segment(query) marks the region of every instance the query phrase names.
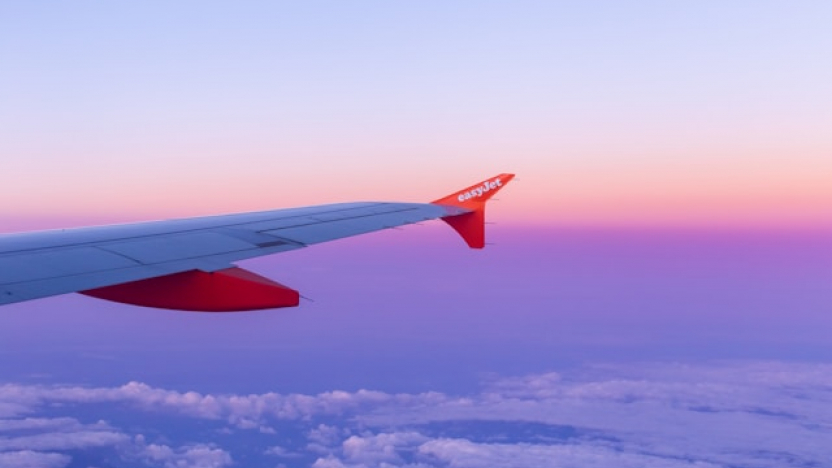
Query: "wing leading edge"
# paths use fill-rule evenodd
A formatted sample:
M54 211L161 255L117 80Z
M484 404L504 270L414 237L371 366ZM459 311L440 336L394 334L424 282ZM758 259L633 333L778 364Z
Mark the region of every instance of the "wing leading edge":
M514 177L510 174L502 174L430 203L406 203L372 202L336 204L248 213L86 228L0 235L0 305L74 292L118 302L151 307L183 310L224 312L298 306L299 293L281 284L234 266L233 262L305 247L314 244L433 219L442 219L457 231L471 248L484 247L484 213L486 201Z

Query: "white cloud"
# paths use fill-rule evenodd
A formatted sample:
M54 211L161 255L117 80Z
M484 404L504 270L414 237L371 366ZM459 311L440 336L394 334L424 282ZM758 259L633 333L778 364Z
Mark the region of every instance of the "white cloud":
M288 449L282 446L275 445L267 448L264 452L264 454L284 458L295 458L302 455L298 453Z
M7 468L65 468L71 461L71 457L62 454L54 453L45 453L27 450L20 451L0 453L0 467Z
M30 430L68 431L81 429L85 426L74 418L24 418L22 419L0 419L0 432L4 432ZM99 427L109 427L104 423L100 423Z
M364 468L353 465L346 465L340 460L332 456L329 456L325 458L318 458L311 466L311 468Z
M84 424L73 418L26 418L15 420L0 420L0 433L17 434L9 436L0 436L0 467L63 467L72 460L67 454L42 452L73 451L105 447L114 447L117 452L128 459L140 459L152 465L167 468L222 468L232 464L232 459L228 452L212 446L201 444L172 448L165 445L147 444L143 434L132 437L113 428L103 420L93 424Z
M416 432L396 432L362 436L352 436L343 442L342 449L345 458L351 462L374 465L384 462L402 464L403 460L400 453L411 451L418 445L428 440L428 438Z
M308 443L305 450L317 453L324 454L329 454L338 446L345 437L349 435L349 431L343 428L338 427L325 424L320 424L316 427L308 431L307 436Z
M555 373L493 381L483 394L466 399L447 399L439 404L420 408L384 407L356 417L364 424L379 427L461 420L485 420L539 423L573 428L588 439L596 433L613 440L614 448L625 453L642 453L670 459L693 459L727 465L778 467L791 461L808 465L830 459L832 453L832 366L784 363L726 363L714 365L684 366L669 364L645 365L631 368L589 369L584 377L579 376L567 379ZM578 439L569 445L594 446L600 443Z
M50 453L34 452L30 450L22 450L18 452L8 452L0 453L0 465L4 468L30 468L34 467L43 468L62 468L68 465L73 460L69 456L58 453Z
M209 445L201 444L180 447L175 449L165 445L150 444L144 447L139 453L139 457L147 461L159 464L165 468L221 468L232 465L233 461L230 455L227 451Z
M435 459L444 467L455 468L498 468L510 467L569 468L719 468L723 466L705 462L679 460L640 454L626 453L599 446L577 445L487 444L478 444L467 440L451 439L440 439L430 441L420 446L418 451L420 455Z
M777 467L787 464L820 464L832 457L832 365L772 362L690 364L646 363L635 366L599 366L565 374L552 373L490 380L481 393L456 398L436 392L416 394L393 394L364 390L353 392L334 391L311 395L265 393L252 395L218 395L171 391L133 382L120 387L103 388L8 385L0 386L0 408L13 408L18 419L0 419L0 431L10 435L0 438L0 451L47 451L121 443L126 436L102 423L84 425L70 418L18 418L21 414L36 413L54 404L127 403L139 410L164 413L174 416L226 421L234 427L256 429L267 435L278 421L295 421L298 425L318 424L308 431L306 443L284 449L320 455L314 466L415 466L466 467L465 452L487 466L487 460L520 459L520 448L530 457L558 456L564 467L606 459L617 465L687 466L696 461L702 464ZM488 433L450 436L430 432L448 421L510 421L527 438L490 438ZM211 446L191 446L196 451L186 457L187 449L147 445L149 453L185 464L201 453L210 467L230 463L230 453ZM533 437L535 432L548 426L570 428L572 436ZM524 431L523 424L539 424Z
M310 430L307 435L307 439L311 442L320 444L326 446L332 446L338 444L346 434L344 430L338 427L325 424L319 424L317 427Z
M313 468L482 468L526 467L555 468L722 468L721 464L657 456L648 454L623 452L606 446L580 443L568 444L533 444L525 443L509 444L477 443L465 439L432 438L410 431L350 437L343 444L343 449L339 456L331 455L316 460Z
M129 437L102 421L92 424L84 424L73 418L28 418L12 420L0 420L0 434L6 433L10 435L0 436L0 453L14 451L22 456L42 457L41 451L81 450L97 447L114 446L129 442ZM48 456L44 460L59 460L58 456ZM1 463L0 466L7 466Z
M129 441L129 437L123 433L108 431L91 431L81 430L79 431L62 433L58 432L47 433L14 437L0 437L0 451L19 450L70 450L115 445Z
M267 417L282 420L301 420L320 415L337 415L385 405L408 405L429 404L444 400L444 396L438 393L411 394L388 394L381 392L365 390L354 392L335 391L312 395L267 393L256 395L205 395L195 392L179 392L151 387L145 383L131 382L120 387L107 388L31 386L11 384L0 386L0 405L5 404L15 408L14 414L30 412L47 402L62 402L85 403L120 402L134 403L147 410L174 412L188 416L207 419L226 419L232 424L255 428L262 419Z

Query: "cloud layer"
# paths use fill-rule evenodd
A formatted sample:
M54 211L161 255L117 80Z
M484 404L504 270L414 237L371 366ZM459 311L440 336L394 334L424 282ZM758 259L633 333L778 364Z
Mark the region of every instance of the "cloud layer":
M392 467L447 468L523 466L580 467L608 466L677 468L820 466L832 455L832 365L777 362L724 362L694 365L660 363L586 367L576 372L490 378L478 394L458 396L439 393L395 394L364 390L353 392L333 391L315 395L287 394L216 395L166 390L134 381L119 387L43 386L8 384L0 386L0 466L67 466L78 452L119 457L128 466L191 467L226 467L238 460L257 458L288 466L371 468ZM200 424L201 430L165 431L157 424L129 428L115 422L126 419L160 418L175 425ZM103 407L104 420L88 420L89 409ZM246 445L240 446L240 435L245 435Z

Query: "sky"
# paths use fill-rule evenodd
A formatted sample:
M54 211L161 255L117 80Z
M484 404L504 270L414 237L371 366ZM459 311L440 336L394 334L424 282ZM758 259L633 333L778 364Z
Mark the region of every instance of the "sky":
M268 208L357 199L429 200L496 173L515 172L523 183L509 200L511 218L528 223L830 226L832 191L829 183L832 109L832 65L824 58L832 43L827 27L831 7L825 2L699 2L695 5L660 2L466 2L300 2L137 2L113 6L90 1L79 4L2 2L0 44L4 66L0 81L3 170L1 212L20 220L13 227L24 229L41 217L141 219Z
M297 289L306 297L298 308L231 314L199 314L147 309L69 295L0 307L0 467L354 468L579 467L743 468L824 466L831 458L832 356L832 117L831 4L819 1L653 2L375 2L0 2L0 233L193 216L361 200L428 202L500 172L518 175L489 205L488 247L471 251L443 222L390 230L243 262L239 265Z

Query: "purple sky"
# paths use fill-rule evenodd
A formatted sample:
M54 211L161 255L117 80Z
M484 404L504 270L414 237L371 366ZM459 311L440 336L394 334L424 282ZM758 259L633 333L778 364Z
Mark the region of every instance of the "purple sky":
M348 239L245 263L249 268L296 288L311 299L296 309L219 315L172 312L107 303L78 296L66 296L4 307L2 337L6 379L25 379L32 374L49 374L52 381L118 384L135 377L152 384L234 391L321 391L335 387L355 390L363 387L396 390L472 388L483 373L519 374L595 360L652 359L772 358L826 360L832 353L825 331L831 322L832 241L826 233L800 233L522 229L501 225L491 226L491 245L483 251L467 250L451 230L439 223ZM254 379L244 377L264 366L274 371Z

